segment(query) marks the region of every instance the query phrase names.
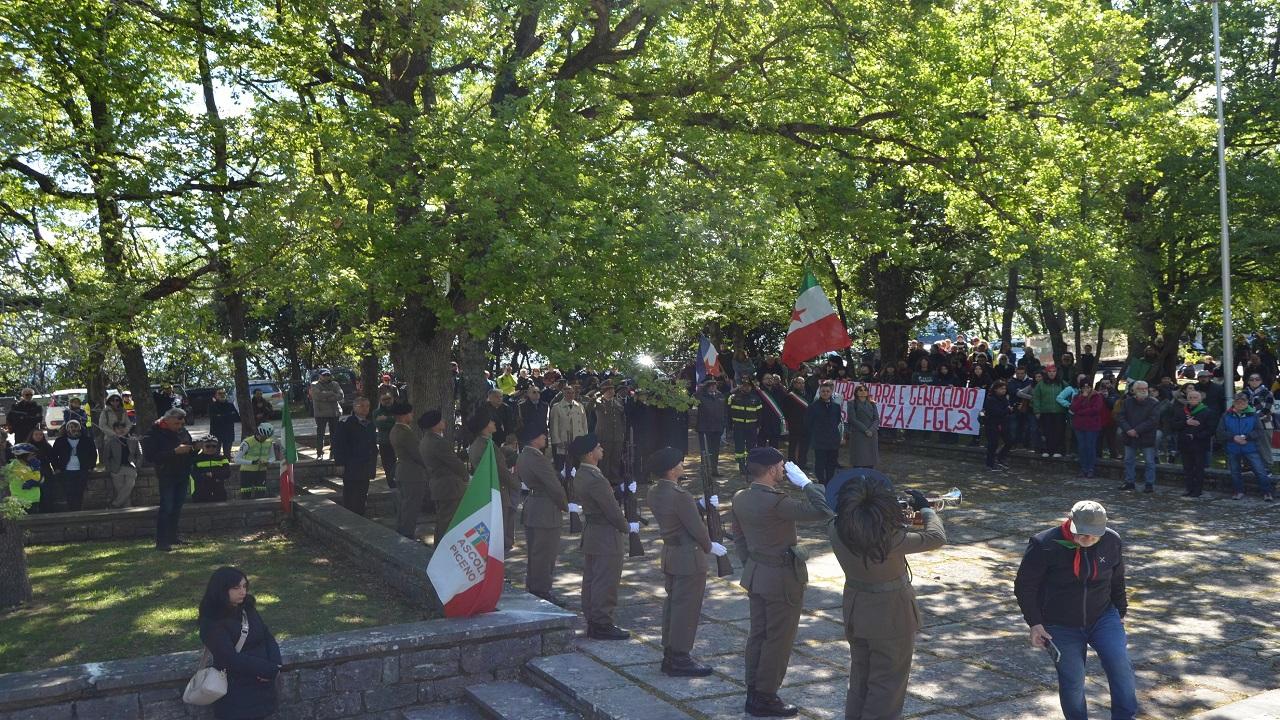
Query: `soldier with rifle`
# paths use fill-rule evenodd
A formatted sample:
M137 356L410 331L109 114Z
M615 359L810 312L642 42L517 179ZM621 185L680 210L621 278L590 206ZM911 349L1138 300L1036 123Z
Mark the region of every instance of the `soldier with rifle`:
M695 661L690 654L693 647L705 591L707 572L706 552L727 560L726 547L712 539L700 516L693 495L679 483L683 479L683 453L668 446L650 455L648 466L658 480L648 491L647 501L658 522L663 543L662 566L666 596L663 607L662 640L664 654L661 666L662 673L676 677L704 677L712 674L712 669Z
M712 542L721 543L724 538L723 524L719 511L719 503L714 470L715 464L713 457L705 447L702 452L700 471L702 497L698 498L699 511L704 514L709 536ZM733 565L728 555L717 555L717 577L725 577L733 573Z
M622 481L618 487L619 500L623 508L625 517L631 527L637 528L629 532L629 557L639 557L645 554L638 528L642 521L647 526L647 521L643 521L640 515L637 494L637 484L635 480L636 451L633 433L629 431L627 435L627 441L620 466L622 470Z

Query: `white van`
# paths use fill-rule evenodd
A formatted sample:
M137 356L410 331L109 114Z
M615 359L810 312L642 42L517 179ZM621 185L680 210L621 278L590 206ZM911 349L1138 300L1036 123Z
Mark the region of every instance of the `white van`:
M48 404L45 408L44 415L45 425L48 430L53 431L59 430L63 424L63 410L69 406L70 397L77 396L82 400L82 408L88 415L92 410L88 404L88 389L73 389L57 390L50 396Z

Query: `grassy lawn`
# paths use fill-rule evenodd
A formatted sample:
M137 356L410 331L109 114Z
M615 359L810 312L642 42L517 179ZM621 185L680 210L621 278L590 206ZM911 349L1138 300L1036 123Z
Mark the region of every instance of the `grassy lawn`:
M188 538L192 544L161 554L146 540L35 546L26 549L35 599L32 605L0 615L0 673L198 649L197 606L211 572L224 564L238 567L250 577L250 588L267 623L278 639L413 621L427 617L427 611L412 605L373 574L332 556L327 548L299 535L285 536L273 530L258 533Z

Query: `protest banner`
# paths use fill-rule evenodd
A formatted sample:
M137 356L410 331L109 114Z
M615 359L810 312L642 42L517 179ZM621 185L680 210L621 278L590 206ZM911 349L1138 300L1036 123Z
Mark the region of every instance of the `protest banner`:
M883 384L879 383L858 383L850 381L835 381L834 394L847 402L852 402L857 385L867 386L869 399L878 405L880 427L888 429L902 429L975 435L980 433L979 415L985 400L986 389L948 386Z

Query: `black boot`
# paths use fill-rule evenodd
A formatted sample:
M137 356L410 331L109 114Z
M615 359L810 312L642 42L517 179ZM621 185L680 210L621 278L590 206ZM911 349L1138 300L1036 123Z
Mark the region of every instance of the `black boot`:
M797 715L799 710L796 706L785 703L775 694L749 691L745 707L745 713L757 717L793 717Z
M661 666L661 670L664 674L675 677L705 677L712 674L712 668L700 664L693 660L688 653L669 652L664 652L664 657Z
M615 625L596 625L588 627L587 636L592 639L603 640L626 640L630 638L630 633L619 628Z

